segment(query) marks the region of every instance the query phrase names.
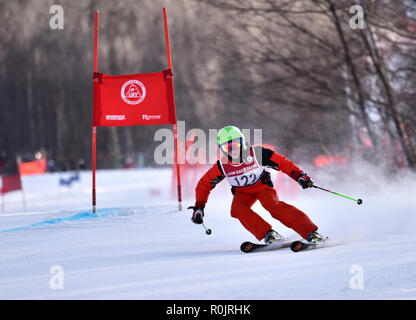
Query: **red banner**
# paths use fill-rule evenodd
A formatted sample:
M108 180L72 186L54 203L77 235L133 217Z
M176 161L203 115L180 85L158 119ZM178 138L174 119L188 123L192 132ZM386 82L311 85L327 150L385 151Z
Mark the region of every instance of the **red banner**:
M8 175L2 176L2 187L0 190L0 194L3 194L9 192L18 190L22 190L22 183L21 178L19 174L14 174L16 175Z
M29 162L24 162L20 163L19 168L20 175L23 176L29 175L40 174L47 172L47 160L48 159L44 158L42 159Z
M176 124L176 118L173 89L173 76L170 69L155 73L113 76L94 72L94 99L93 126L120 126L143 125Z

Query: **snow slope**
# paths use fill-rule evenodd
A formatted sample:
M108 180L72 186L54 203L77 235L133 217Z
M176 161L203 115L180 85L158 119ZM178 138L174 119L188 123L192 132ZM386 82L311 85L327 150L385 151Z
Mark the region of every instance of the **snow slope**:
M300 207L320 227L320 231L332 239L332 247L296 253L286 249L248 254L239 252L241 242L254 239L229 213L231 195L225 181L213 191L206 209L205 223L214 232L208 237L202 227L191 223L189 210L178 211L175 199L170 196L171 170L165 169L99 171L97 175L97 199L99 210L95 215L90 210L91 173L81 173L81 180L70 188L57 186L61 174L48 174L23 178L27 210L22 210L20 191L6 195L6 210L0 216L0 299L256 299L416 299L416 238L414 234L416 207L414 195L416 189L412 177L396 182L364 179L365 183L334 184L330 179L321 185L365 200L363 205L314 189L300 191L298 197L292 199L281 194L281 199ZM294 233L274 220L256 203L253 207L283 235L290 236ZM62 287L53 290L54 266L62 269ZM185 208L194 202L188 198L184 203Z

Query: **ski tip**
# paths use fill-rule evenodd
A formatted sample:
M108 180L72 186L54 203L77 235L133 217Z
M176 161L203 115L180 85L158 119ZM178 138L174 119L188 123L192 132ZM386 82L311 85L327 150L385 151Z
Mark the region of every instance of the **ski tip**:
M250 242L245 242L241 244L240 249L243 252L247 253L253 250L254 247L252 243Z
M305 247L306 244L305 244L300 241L295 241L291 244L290 248L293 252L297 252L301 250Z
M308 243L301 240L295 241L290 245L291 250L294 252L296 252L310 248L320 248L327 245L328 237L324 237L321 241L314 243L312 242Z

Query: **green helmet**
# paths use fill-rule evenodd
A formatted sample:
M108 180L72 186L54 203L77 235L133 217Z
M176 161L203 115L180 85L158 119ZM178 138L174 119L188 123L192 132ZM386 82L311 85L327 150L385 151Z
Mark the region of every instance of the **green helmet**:
M239 139L241 139L242 146L246 145L245 144L245 139L240 129L234 126L227 126L219 130L217 137L217 141L219 146L223 144L232 140Z

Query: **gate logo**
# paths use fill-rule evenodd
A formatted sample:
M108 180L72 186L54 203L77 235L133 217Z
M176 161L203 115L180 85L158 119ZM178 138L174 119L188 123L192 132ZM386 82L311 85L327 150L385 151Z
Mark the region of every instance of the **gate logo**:
M136 80L130 80L126 82L125 82L121 89L121 96L124 102L131 105L136 105L140 103L145 99L146 95L146 89L144 85L140 81Z

